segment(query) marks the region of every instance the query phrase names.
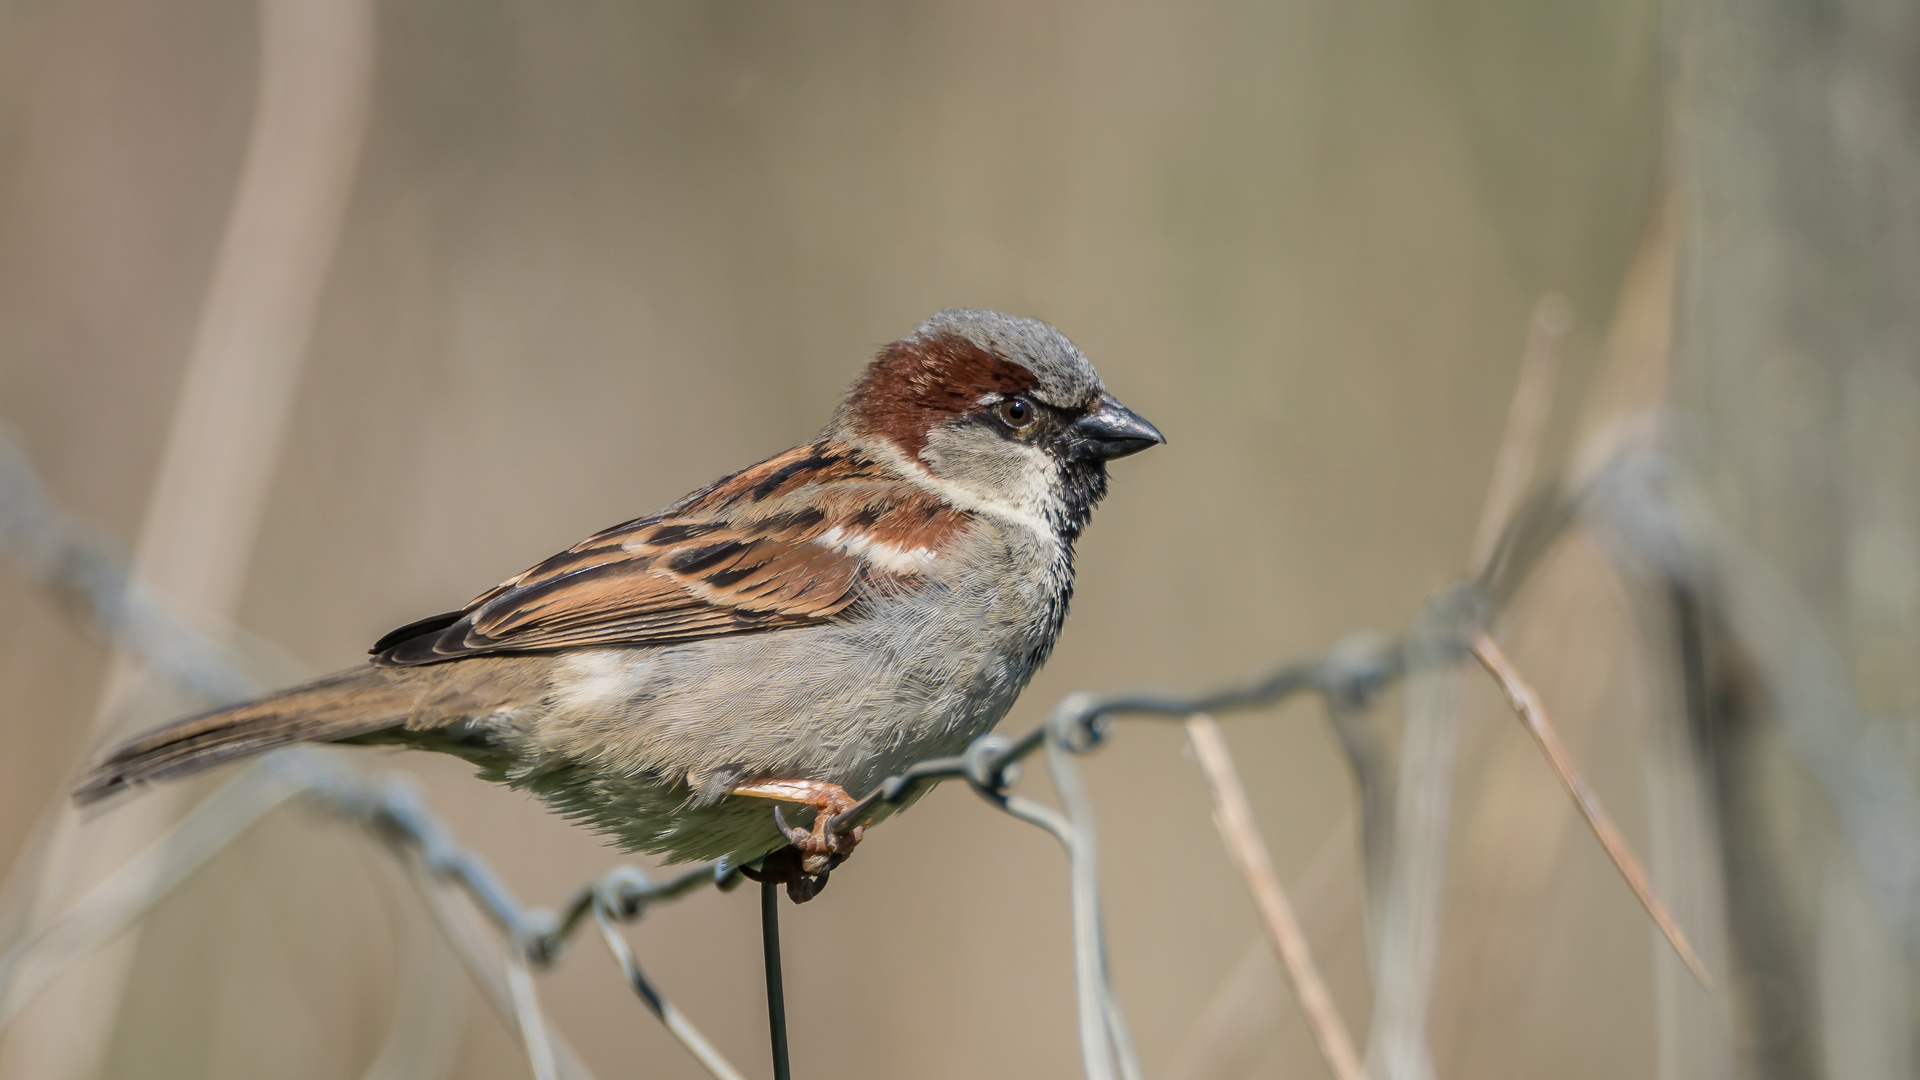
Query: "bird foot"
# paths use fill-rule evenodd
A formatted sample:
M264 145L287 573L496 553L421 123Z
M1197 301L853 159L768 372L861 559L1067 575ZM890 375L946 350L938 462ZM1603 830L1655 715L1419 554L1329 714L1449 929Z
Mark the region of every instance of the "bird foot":
M857 803L840 785L812 780L775 780L743 785L730 789L729 794L754 796L798 803L814 807L816 811L813 829L789 826L777 806L774 811L777 823L788 840L805 855L812 857L850 854L864 836L865 823L855 826L843 834L830 829L830 819L852 807Z
M790 900L796 904L805 903L823 891L828 883L830 870L844 859L845 855L832 855L821 857L804 855L797 847L790 845L766 855L755 865L741 866L740 871L742 875L754 881L784 884Z
M799 780L763 781L733 788L728 793L800 803L816 808L813 829L790 826L778 806L774 807L775 822L791 845L767 856L757 870L742 869L752 879L786 884L790 898L796 903L805 903L825 887L828 872L843 862L864 836L865 822L841 834L830 827L831 818L853 807L857 802L839 785L819 781Z

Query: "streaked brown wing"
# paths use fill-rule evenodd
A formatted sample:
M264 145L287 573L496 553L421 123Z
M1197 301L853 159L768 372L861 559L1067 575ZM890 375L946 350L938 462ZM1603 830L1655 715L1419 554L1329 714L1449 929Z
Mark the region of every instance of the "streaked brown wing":
M376 663L395 666L425 664L468 656L604 645L662 644L816 624L841 615L857 599L860 583L896 578L903 586L916 576L910 561L874 559L873 552L934 551L966 523L966 516L891 475L871 459L839 442L823 441L787 452L699 491L662 512L605 530L479 596L462 610L404 626L375 643Z

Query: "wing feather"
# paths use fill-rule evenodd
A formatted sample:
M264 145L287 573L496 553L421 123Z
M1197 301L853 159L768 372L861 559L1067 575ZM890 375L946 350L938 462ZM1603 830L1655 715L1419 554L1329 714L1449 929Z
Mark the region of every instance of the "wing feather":
M377 664L407 666L488 654L596 646L664 644L818 624L845 615L868 589L910 585L920 573L904 552L931 559L967 525L969 517L892 473L878 461L843 443L824 440L787 452L710 486L661 512L606 529L484 593L459 611L408 625L381 639L374 648Z

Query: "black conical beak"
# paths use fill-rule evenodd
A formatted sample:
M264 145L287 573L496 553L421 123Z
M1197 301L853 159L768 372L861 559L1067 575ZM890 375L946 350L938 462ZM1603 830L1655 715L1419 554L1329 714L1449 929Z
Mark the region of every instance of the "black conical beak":
M1096 403L1095 410L1068 426L1066 430L1066 446L1070 456L1084 460L1111 460L1130 455L1168 441L1152 424L1103 393Z

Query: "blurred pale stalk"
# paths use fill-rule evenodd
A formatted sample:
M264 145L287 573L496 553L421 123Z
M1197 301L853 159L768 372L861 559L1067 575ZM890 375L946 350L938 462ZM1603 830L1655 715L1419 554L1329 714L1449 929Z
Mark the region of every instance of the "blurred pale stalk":
M1889 1080L1916 1075L1911 1019L1907 1014L1910 991L1905 952L1885 945L1890 932L1883 912L1850 859L1840 852L1830 852L1821 879L1817 930L1820 1024L1826 1075L1861 1080Z
M1378 908L1378 943L1372 959L1374 1008L1364 1064L1369 1075L1384 1080L1429 1080L1435 1074L1428 1029L1432 1008L1438 940L1441 931L1454 772L1459 749L1459 666L1448 642L1474 617L1461 607L1464 596L1443 594L1433 599L1411 628L1405 647L1409 671L1389 873L1384 896L1369 899ZM1472 574L1478 577L1494 555L1497 541L1533 477L1571 315L1566 301L1550 295L1536 304L1503 435L1469 555Z
M1909 987L1920 966L1920 802L1912 730L1920 711L1920 377L1914 360L1920 329L1915 267L1920 265L1920 100L1915 99L1920 11L1900 0L1672 0L1675 114L1686 222L1680 254L1679 338L1672 364L1675 410L1687 418L1686 464L1726 535L1747 550L1716 567L1727 627L1706 626L1698 634L1714 694L1694 696L1695 738L1714 748L1710 760L1734 969L1745 976L1737 1014L1755 1073L1777 1075L1910 1076L1914 1005ZM1836 873L1843 861L1865 886L1879 917L1867 919ZM1738 686L1741 663L1763 693L1742 700L1715 684ZM1842 992L1873 997L1870 1009L1846 1006Z
M1672 706L1673 680L1667 680L1654 692L1637 695L1646 701L1648 714L1640 725L1641 766L1649 835L1649 872L1675 917L1692 932L1710 968L1724 970L1724 913L1716 838L1701 781L1703 775L1683 720ZM1656 1075L1659 1080L1726 1080L1733 1075L1732 1047L1723 1007L1689 973L1656 929L1652 934ZM1674 642L1652 636L1661 628L1647 626L1653 646L1639 651L1638 663L1650 666L1669 663Z
M260 82L248 150L135 554L136 573L163 601L205 627L230 623L238 605L307 345L346 208L364 133L372 84L375 24L370 0L262 0ZM0 1076L55 1080L77 1080L95 1073L110 1042L123 986L138 947L137 929L66 974L18 1019L0 1052ZM62 804L37 891L36 922L48 917L152 840L180 810L180 790L161 788L139 802L87 825ZM106 736L139 696L147 677L137 665L123 657L113 665L96 721L96 739Z
M1670 185L1654 208L1626 274L1603 347L1602 364L1582 417L1583 436L1574 455L1572 485L1635 444L1648 445L1658 434L1658 420L1668 395L1678 252L1682 228L1677 191ZM1721 945L1725 929L1718 850L1701 769L1681 716L1672 703L1679 690L1673 679L1658 680L1667 698L1646 694L1649 717L1641 726L1641 770L1647 810L1650 878L1682 925L1689 927L1710 969L1724 970ZM1652 935L1657 1075L1664 1080L1710 1080L1731 1075L1734 1059L1724 1010L1681 964L1656 927ZM1640 654L1639 663L1668 666L1679 644L1665 627L1645 626L1651 646Z
M1457 594L1444 593L1431 600L1416 619L1407 637L1407 680L1391 871L1381 917L1380 943L1374 971L1374 1010L1365 1056L1366 1073L1377 1080L1432 1080L1435 1074L1428 1034L1442 916L1455 766L1459 747L1460 664L1452 643L1458 639L1461 619Z
M1572 312L1567 300L1557 295L1548 295L1537 301L1530 318L1527 339L1504 430L1470 554L1469 577L1478 577L1492 560L1500 535L1518 508L1536 472L1540 448L1556 390L1565 342L1571 326Z

